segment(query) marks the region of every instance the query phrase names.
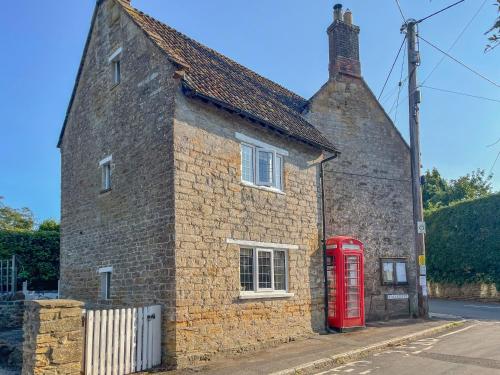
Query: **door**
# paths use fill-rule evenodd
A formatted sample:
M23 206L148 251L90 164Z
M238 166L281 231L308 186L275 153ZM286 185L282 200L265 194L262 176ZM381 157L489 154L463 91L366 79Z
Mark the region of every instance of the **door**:
M361 299L362 295L361 274L361 255L345 255L345 286L344 290L345 296L344 295L345 305L345 319L356 319L361 317Z

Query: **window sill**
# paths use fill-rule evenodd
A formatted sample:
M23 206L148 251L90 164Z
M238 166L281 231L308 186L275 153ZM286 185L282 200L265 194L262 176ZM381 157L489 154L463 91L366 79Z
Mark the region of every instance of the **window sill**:
M255 188L261 190L272 192L282 195L286 195L287 194L283 191L279 189L272 187L271 187L256 185L252 183L244 181L241 181L241 184L245 186Z
M240 292L239 298L240 300L259 299L264 299L285 298L290 298L294 296L294 293L292 293L276 291L277 292Z

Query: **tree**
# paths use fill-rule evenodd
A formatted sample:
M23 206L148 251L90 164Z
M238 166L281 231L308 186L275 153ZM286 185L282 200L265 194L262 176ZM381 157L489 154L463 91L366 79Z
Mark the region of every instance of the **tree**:
M485 33L485 35L489 35L488 39L490 43L487 45L485 51L490 51L499 45L500 41L500 18L498 15L496 19L496 20L492 27ZM495 6L497 9L497 14L500 14L500 0L497 0Z
M6 206L2 201L4 197L0 197L0 230L32 230L34 223L34 218L33 214L31 210L27 208L16 209Z
M48 220L44 220L39 226L38 231L46 231L59 232L60 228L60 225L55 220L51 219L46 219Z
M487 176L484 170L477 169L471 173L450 182L451 189L449 198L450 202L461 201L459 200L475 199L487 196L493 193L491 183L492 175Z
M449 187L447 181L442 177L437 169L433 167L432 171L427 170L425 174L425 183L423 186L422 192L424 207L426 209L436 206L442 201Z
M423 187L423 201L425 209L432 209L447 206L454 202L479 198L487 196L493 193L491 182L492 176L490 175L487 176L484 170L479 169L457 179L448 181L442 177L437 169L433 167L432 171L427 170L425 174L425 183Z

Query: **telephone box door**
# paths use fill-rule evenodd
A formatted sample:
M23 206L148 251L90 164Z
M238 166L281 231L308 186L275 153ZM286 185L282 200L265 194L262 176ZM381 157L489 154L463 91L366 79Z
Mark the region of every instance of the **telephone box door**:
M344 315L346 320L353 325L361 325L363 324L361 315L363 311L362 307L363 299L362 271L362 263L361 254L344 254L345 270L345 279L344 292L345 310Z

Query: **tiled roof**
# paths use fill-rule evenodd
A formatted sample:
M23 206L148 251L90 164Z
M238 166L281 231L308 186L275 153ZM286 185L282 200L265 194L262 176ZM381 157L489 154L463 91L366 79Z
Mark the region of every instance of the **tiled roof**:
M328 151L336 152L335 147L312 125L300 115L308 100L261 76L213 50L201 44L134 8L125 0L117 0L132 19L167 55L169 59L185 68L185 73L183 77L183 85L192 94L212 101L220 105L266 125L286 135Z

